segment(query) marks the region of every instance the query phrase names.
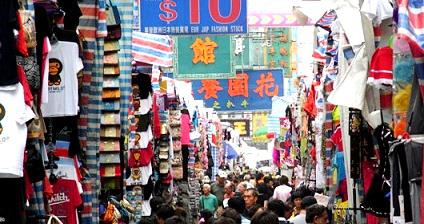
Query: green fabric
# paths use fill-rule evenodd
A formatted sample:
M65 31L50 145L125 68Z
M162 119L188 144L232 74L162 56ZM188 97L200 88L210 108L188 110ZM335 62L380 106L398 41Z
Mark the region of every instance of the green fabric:
M206 209L214 213L218 206L218 200L216 196L212 194L207 195L209 196L202 195L200 198L200 206L202 209Z

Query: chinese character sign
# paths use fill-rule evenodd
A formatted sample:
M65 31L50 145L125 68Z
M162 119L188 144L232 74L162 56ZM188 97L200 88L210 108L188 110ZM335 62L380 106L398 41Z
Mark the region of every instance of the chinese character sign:
M247 33L247 0L141 0L140 13L140 17L141 31L144 32L158 34L181 35L200 34L234 34Z
M221 122L226 122L230 123L234 130L237 130L240 135L240 137L250 137L250 120L244 119L221 119Z
M231 50L232 48L231 37L227 36L209 36L189 36L176 38L175 45L176 52L174 60L175 64L174 63L175 72L174 77L177 79L183 79L187 80L192 79L227 79L235 76L232 64L232 54Z
M238 72L235 78L218 80L214 79L208 80L200 80L192 81L193 92L195 100L204 100L207 107L211 107L218 111L235 111L266 110L272 110L272 96L282 96L283 92L283 74L282 70L249 70L242 72Z

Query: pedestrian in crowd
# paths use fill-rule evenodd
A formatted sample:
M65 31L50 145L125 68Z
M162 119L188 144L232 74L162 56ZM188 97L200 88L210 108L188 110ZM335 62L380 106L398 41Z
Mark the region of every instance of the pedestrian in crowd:
M232 182L227 182L224 187L224 193L223 208L227 208L228 206L228 200L233 197L235 196L234 188Z
M248 218L248 219L252 218L254 214L258 211L258 209L262 207L258 204L257 203L259 194L258 193L256 189L252 188L247 190L246 190L244 194L245 207L244 216Z
M247 186L246 182L242 182L237 185L236 194L238 196L243 196L245 191L248 189Z
M222 205L224 198L224 190L225 182L227 177L227 173L225 171L221 170L220 170L216 176L216 180L211 186L211 193L217 197L219 206L223 206Z
M175 215L177 216L173 216L169 218L165 221L165 224L186 224L186 222L183 217L179 216Z
M244 177L244 183L246 183L246 189L253 188L255 187L254 183L254 179L253 181L250 174L246 174Z
M291 217L294 217L300 213L301 209L301 205L303 196L301 192L297 190L293 192L291 196L291 201L293 204L293 212Z
M144 217L137 223L140 224L155 224L154 219L151 217Z
M225 217L221 217L217 219L218 220L213 223L215 224L236 224L236 223L233 219Z
M223 213L221 217L224 217L232 219L235 223L236 224L241 224L241 216L235 209L231 208L226 208Z
M288 201L284 203L284 209L285 213L284 216L286 220L289 220L291 217L293 213L293 204L290 199L289 201L288 199Z
M155 196L151 198L149 202L151 209L151 215L150 217L154 218L156 213L161 205L165 203L165 201L162 197L156 196Z
M272 212L268 211L262 211L260 212L259 212L252 217L251 224L279 224L279 220L277 215Z
M268 200L273 196L273 181L272 177L268 176L266 176L263 178L263 182L258 185L257 188L259 194L258 203L260 205L264 207L267 207Z
M285 206L283 201L276 199L278 200L271 200L268 204L267 210L275 213L278 217L278 219L280 223L281 224L287 223L287 221L285 217Z
M317 204L317 200L312 196L307 196L303 198L301 204L301 208L300 213L296 216L288 220L294 224L306 224L306 209L311 206L315 204Z
M167 219L173 216L174 216L174 210L171 206L163 204L164 205L161 205L156 213L156 223L159 224L165 224Z
M202 224L213 224L213 213L210 211L205 209L200 211L199 222L197 223Z
M292 190L293 190L291 186L289 184L289 180L287 176L283 175L280 178L280 185L275 188L273 196L273 199L277 199L282 201L285 202L290 198Z
M245 202L243 198L244 197L239 197L235 196L235 197L229 199L228 203L229 207L237 211L240 215L241 219L241 223L244 224L250 224L250 221L244 213L245 213Z
M199 201L201 210L203 210L205 209L209 211L213 214L214 214L218 207L218 201L217 197L213 194L211 192L211 185L207 184L204 184L203 187L203 194L200 198Z
M233 184L231 182L227 182L224 187L224 199L228 199L234 196L235 193L234 190Z
M316 204L315 205L309 206L306 210L306 222L309 224L327 224L328 222L328 215L326 207Z

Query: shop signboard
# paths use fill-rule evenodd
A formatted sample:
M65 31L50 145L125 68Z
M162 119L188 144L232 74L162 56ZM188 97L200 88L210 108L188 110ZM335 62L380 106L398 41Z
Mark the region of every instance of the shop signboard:
M221 119L221 122L226 122L230 123L231 127L235 130L240 134L240 137L250 137L250 120L246 119Z
M247 33L247 0L141 0L140 11L140 17L141 31L148 33L172 35L216 34L236 34Z
M253 113L252 122L252 141L256 143L265 142L269 139L267 137L268 131L267 124L268 118L268 114L266 113Z
M225 79L235 77L235 73L233 63L233 57L231 37L230 36L216 35L210 36L188 36L175 38L175 48L176 50L174 60L174 78L183 80L210 79Z
M204 100L205 106L213 108L217 111L239 111L272 110L272 96L282 96L283 92L283 71L281 70L255 70L239 71L235 78L223 80L212 79L208 80L200 80L192 81L192 88L195 100Z

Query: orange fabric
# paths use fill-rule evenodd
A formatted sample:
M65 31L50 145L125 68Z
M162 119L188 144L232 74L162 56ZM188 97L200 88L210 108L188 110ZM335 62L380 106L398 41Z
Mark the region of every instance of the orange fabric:
M304 106L304 110L312 117L316 117L317 113L317 109L315 104L316 94L315 86L319 85L319 82L317 82L313 84L312 83L311 88L309 92L309 95L306 101Z

